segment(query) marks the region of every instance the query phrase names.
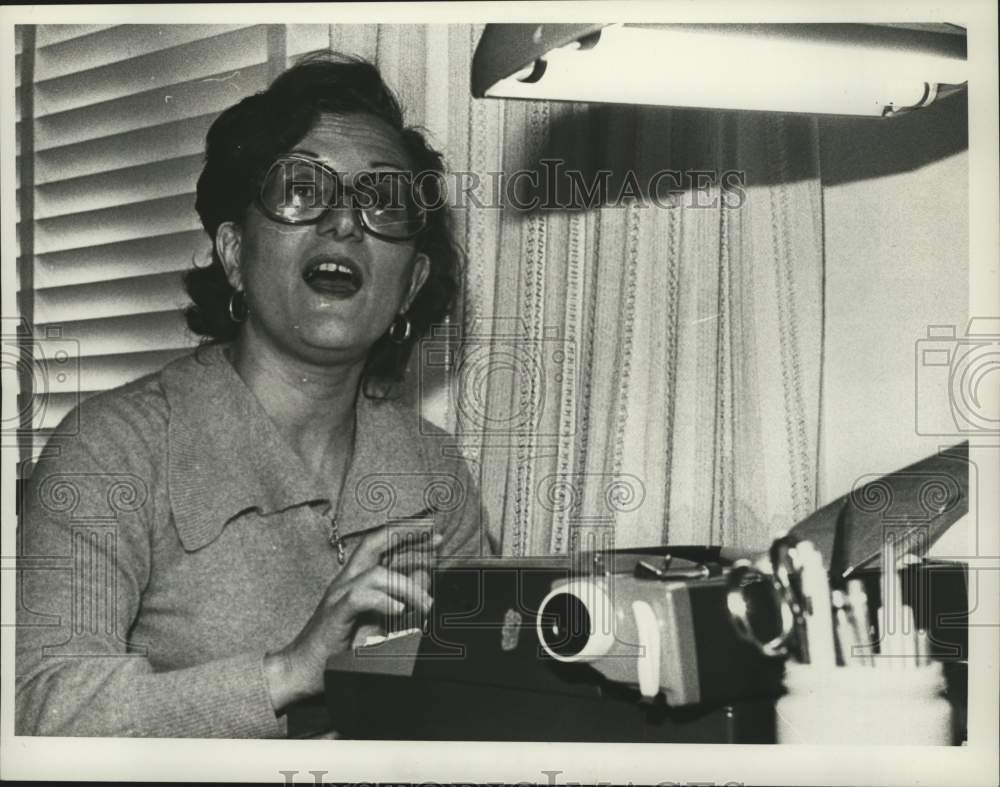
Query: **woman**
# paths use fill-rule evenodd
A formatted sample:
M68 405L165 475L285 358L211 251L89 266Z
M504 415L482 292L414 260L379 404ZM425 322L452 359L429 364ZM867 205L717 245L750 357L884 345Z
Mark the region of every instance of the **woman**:
M189 326L212 341L158 373L88 400L53 440L59 453L38 463L24 502L16 728L19 734L273 737L285 735L284 711L292 702L322 691L324 662L404 615L417 621L431 606L425 565L434 554L478 554L491 551L471 478L463 463L445 457L445 434L386 396L388 384L401 377L415 341L445 314L454 293L458 255L449 235L446 212L411 173L442 172L441 160L418 132L404 127L399 106L374 67L362 61L330 57L303 62L281 75L267 90L226 110L211 127L195 206L214 245L212 265L188 273ZM73 571L32 571L32 556L72 556ZM433 519L433 538L400 540L400 533Z

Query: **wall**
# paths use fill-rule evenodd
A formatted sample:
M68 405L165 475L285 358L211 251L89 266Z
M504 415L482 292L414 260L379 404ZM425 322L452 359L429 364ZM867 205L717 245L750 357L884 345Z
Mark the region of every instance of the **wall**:
M915 342L927 335L927 325L954 325L960 337L968 321L968 188L967 105L964 96L952 96L925 110L886 120L826 118L820 125L825 251L825 347L820 458L819 504L845 493L861 475L888 472L935 452L939 446L957 442L961 438L920 435L916 431ZM946 386L940 378L919 389L923 404L947 409Z

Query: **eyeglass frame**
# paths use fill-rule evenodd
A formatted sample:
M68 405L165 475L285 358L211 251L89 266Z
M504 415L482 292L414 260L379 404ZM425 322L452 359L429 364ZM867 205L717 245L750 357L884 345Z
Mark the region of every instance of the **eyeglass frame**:
M341 189L357 193L358 189L344 182L340 174L328 166L310 157L298 154L290 153L277 157L269 166L261 178L256 197L257 205L267 217L279 223L291 226L307 226L319 223L334 206L329 204L314 218L297 221L291 221L272 212L267 206L263 197L263 192L271 170L281 162L290 161L304 162L328 174L339 184ZM414 233L404 236L392 236L381 233L369 226L364 214L365 208L359 207L356 200L351 198L351 209L356 221L363 231L378 239L403 244L416 238L428 228L427 209L418 206L422 220L421 226Z

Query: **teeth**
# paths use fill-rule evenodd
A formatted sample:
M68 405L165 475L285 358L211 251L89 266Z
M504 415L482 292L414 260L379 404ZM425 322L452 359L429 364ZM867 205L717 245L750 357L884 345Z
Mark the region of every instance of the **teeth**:
M348 267L341 264L329 262L324 262L316 266L312 272L338 273L342 273L349 276L353 276L352 270Z

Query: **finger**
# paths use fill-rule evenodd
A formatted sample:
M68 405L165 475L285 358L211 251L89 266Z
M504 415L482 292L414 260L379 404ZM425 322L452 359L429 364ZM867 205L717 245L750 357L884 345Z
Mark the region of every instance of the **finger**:
M388 564L393 561L413 555L419 561L426 563L428 557L436 554L443 540L444 536L429 529L405 531L393 534L391 547L383 553L382 560L383 564Z
M443 536L432 532L429 528L415 529L411 526L397 522L389 522L364 534L357 543L341 572L347 578L354 577L379 563L387 564L389 555L398 554L414 554L433 553L443 540Z
M429 593L431 589L431 576L430 572L424 569L418 569L409 575L413 581Z
M427 612L431 607L433 600L428 591L423 587L419 581L410 576L382 567L375 567L361 576L356 580L357 586L374 588L397 600L402 601L406 607Z
M340 573L344 578L350 578L358 575L377 565L388 543L388 528L390 523L386 523L363 534L357 541Z
M437 563L437 554L435 549L407 549L384 554L381 560L381 564L397 572L409 575L419 570L429 571Z
M402 522L400 523L389 523L387 531L386 552L434 549L441 540L435 535L433 523L424 523Z
M415 620L422 620L429 613L430 603L430 596L415 584L409 586L407 577L407 584L395 581L389 589L368 585L357 585L340 599L334 607L334 620L343 623L357 620L361 615L374 614L387 623L394 621L398 624L406 616L413 616ZM393 628L400 628L397 624Z
M345 594L335 606L338 615L347 620L353 620L366 613L376 614L384 619L402 614L406 609L406 603L375 587L369 586L354 587L351 592Z
M402 609L410 608L426 612L431 606L432 598L423 585L409 576L382 566L376 565L345 582L338 578L328 587L324 601L327 606L335 607L353 594L357 594L367 588L372 588L403 603ZM399 612L394 603L387 608L375 610L383 615L391 615Z

